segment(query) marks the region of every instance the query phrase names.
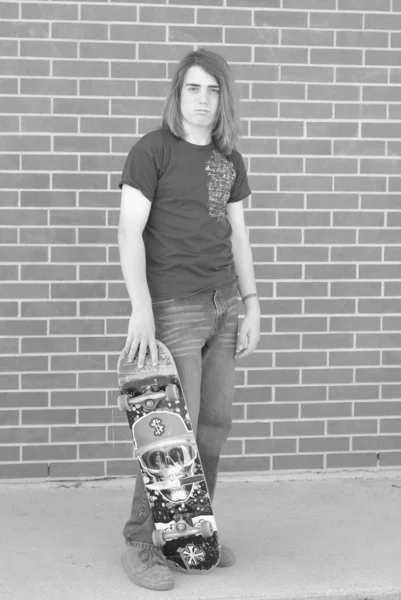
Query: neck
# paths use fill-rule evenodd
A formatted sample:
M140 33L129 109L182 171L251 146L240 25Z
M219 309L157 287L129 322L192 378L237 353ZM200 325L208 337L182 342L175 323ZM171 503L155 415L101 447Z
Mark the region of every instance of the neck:
M212 134L210 128L195 128L186 123L183 124L184 135L184 139L188 142L197 145L201 146L205 146L211 143L212 139Z

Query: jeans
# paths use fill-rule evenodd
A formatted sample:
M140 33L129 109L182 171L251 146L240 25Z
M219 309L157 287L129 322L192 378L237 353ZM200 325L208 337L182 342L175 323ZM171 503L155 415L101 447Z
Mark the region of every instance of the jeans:
M168 347L174 357L188 407L210 495L213 501L216 484L220 455L223 445L227 439L232 422L231 409L234 396L235 376L235 356L238 327L238 294L236 282L212 291L207 291L182 299L164 300L153 304L156 333L156 337ZM140 543L151 544L154 525L141 474L139 471L136 481L131 513L130 517L124 528L124 537L128 543Z

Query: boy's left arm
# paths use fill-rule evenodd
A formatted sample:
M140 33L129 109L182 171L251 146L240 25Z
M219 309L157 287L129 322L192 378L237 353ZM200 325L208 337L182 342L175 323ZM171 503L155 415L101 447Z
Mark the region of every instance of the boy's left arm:
M252 293L252 296L244 301L246 313L240 327L237 347L236 358L240 359L251 354L255 349L258 343L260 335L260 309L256 286L251 248L249 242L245 223L243 205L242 201L227 204L227 214L232 230L232 235L231 237L235 268L238 279L240 295L244 298Z

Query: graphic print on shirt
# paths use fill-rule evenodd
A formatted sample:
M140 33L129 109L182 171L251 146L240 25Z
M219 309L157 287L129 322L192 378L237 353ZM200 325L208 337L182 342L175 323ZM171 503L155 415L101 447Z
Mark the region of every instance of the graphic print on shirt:
M205 165L206 172L208 173L208 211L210 216L215 218L219 221L223 221L226 213L226 205L231 193L231 189L236 177L236 173L233 164L227 160L224 156L214 150L213 153Z

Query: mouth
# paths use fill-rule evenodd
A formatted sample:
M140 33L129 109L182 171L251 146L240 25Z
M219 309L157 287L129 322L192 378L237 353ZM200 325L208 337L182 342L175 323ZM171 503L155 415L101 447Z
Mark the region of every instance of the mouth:
M194 112L196 112L204 114L208 114L209 112L208 110L202 109L198 109Z

